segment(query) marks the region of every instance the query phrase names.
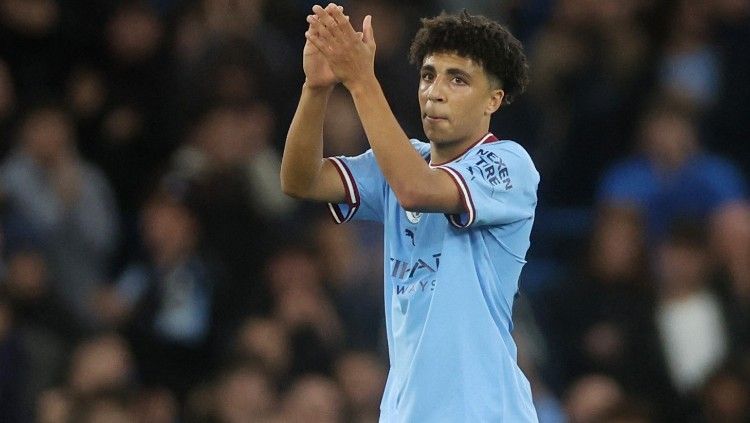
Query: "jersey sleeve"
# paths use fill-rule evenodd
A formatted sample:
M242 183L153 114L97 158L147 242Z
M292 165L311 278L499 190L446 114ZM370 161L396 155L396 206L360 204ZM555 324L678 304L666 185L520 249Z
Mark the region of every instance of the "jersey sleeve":
M352 220L366 220L384 222L385 199L389 189L383 174L378 166L373 151L370 149L360 155L351 157L343 156L332 157L328 158L334 165L339 174L346 192L346 203L336 204L329 203L328 207L336 223L342 223ZM412 146L423 158L427 159L429 152L429 145L416 139L408 140Z
M446 172L451 176L459 191L467 211L459 214L445 214L449 221L455 228L466 228L474 226L486 226L507 224L533 217L537 201L537 191L539 176L530 158L525 153L508 149L490 148L479 148L460 161L435 167Z
M350 157L344 156L328 157L338 172L346 192L346 199L344 203L338 204L328 203L328 207L335 222L339 224L352 220L368 220L382 222L384 213L384 198L386 190L385 180L377 164L372 150L368 150L361 155Z

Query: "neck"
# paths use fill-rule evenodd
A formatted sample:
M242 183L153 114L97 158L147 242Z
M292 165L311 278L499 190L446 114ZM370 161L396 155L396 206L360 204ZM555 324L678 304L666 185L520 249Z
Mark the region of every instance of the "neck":
M446 163L455 159L463 154L470 148L481 140L489 133L488 128L486 128L482 131L476 133L469 137L455 142L439 143L430 140L431 148L431 163L436 164Z

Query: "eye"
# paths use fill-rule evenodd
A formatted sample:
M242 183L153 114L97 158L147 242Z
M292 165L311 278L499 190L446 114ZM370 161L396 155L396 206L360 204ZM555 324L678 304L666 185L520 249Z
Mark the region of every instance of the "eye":
M467 84L466 80L459 76L456 76L452 78L451 82L458 85L465 85Z
M430 72L422 72L421 77L422 80L427 82L431 82L434 78L434 74Z

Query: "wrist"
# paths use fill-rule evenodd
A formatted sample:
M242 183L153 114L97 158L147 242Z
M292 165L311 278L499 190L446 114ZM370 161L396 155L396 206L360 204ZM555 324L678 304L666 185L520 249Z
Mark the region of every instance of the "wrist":
M349 82L345 84L346 87L353 97L356 96L371 93L379 88L379 84L377 79L374 74L372 74Z
M303 90L305 90L315 94L329 94L334 88L336 84L324 84L326 85L311 84L307 79L303 84Z

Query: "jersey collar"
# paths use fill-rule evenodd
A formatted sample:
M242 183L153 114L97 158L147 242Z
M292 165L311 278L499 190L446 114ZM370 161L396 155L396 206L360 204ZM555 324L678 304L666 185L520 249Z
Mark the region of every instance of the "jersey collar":
M469 151L475 147L480 145L500 141L495 135L490 132L484 135L484 136L474 143L468 147L462 152L453 158L449 160L439 163L432 163L431 158L429 164L429 165L433 167L437 166L441 166L455 161L462 157Z

